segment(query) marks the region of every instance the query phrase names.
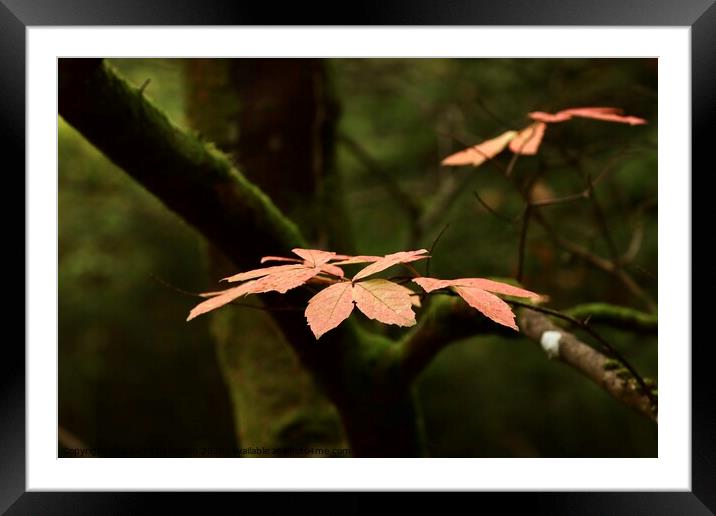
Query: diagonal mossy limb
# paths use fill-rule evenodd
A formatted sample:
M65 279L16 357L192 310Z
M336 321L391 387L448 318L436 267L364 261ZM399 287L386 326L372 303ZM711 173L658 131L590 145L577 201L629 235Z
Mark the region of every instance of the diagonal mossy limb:
M245 178L225 155L198 137L181 130L159 109L146 99L141 88L133 87L116 73L108 63L98 59L59 59L59 114L110 159L196 229L240 268L252 268L261 255L280 255L293 247L306 245L299 230L260 189ZM277 310L272 315L303 364L338 408L355 456L414 456L423 454L421 434L410 385L403 378L391 353L393 342L362 333L350 320L317 343L307 326L301 311ZM306 292L292 291L285 295L266 294L263 299L269 309L303 306L307 298Z

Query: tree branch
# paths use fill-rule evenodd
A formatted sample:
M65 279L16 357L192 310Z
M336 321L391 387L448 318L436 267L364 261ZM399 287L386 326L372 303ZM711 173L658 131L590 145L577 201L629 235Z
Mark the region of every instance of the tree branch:
M606 356L556 325L545 315L529 309L519 309L518 322L522 335L545 346L543 339L545 332L555 332L552 337L558 337L555 358L572 367L599 386L617 401L636 410L651 420L656 421L657 417L650 396L644 392L634 377L616 361ZM422 315L420 321L399 343L399 354L405 378L413 381L437 355L450 344L458 340L480 334L494 334L515 337L520 335L483 317L457 297L434 295L428 309Z
M589 319L590 324L592 323L603 324L617 328L643 333L651 333L656 334L658 330L658 316L655 314L648 313L627 307L618 306L605 303L589 303L576 306L564 311L569 315L577 319Z
M497 324L482 316L458 297L446 295L431 295L429 307L421 314L419 323L399 342L400 354L404 375L408 381L414 380L436 356L441 351L450 344L458 340L480 334L500 334L506 336L515 336L515 332Z
M573 255L581 259L593 267L603 271L612 275L617 279L636 297L642 300L652 312L656 312L657 306L647 291L642 288L624 269L619 267L613 262L597 255L591 252L583 247L568 240L559 235L539 211L535 209L534 218L546 232L556 245Z
M402 190L394 175L384 169L367 150L348 134L344 133L338 133L338 139L363 167L381 181L385 189L397 204L401 207L412 222L419 217L421 210L420 206L414 201L412 197Z
M548 235L559 247L580 258L595 268L611 274L617 279L635 296L642 300L652 312L656 312L657 306L647 291L642 288L620 265L621 258L617 257L614 261L605 259L570 241L560 236L551 225L539 209L563 201L558 199L550 200L546 203L534 203L528 194L530 186L524 191L517 182L494 160L488 160L512 185L521 196L526 205L532 208L531 213L533 219L546 231ZM586 199L593 198L593 188L614 165L608 165L595 180L588 179L589 185L584 195Z
M59 114L112 161L194 227L240 268L252 268L260 255L281 255L293 247L305 247L305 241L297 228L262 191L243 176L226 156L207 143L177 127L136 88L117 75L110 65L98 59L59 59ZM362 334L357 326L349 321L316 342L301 312L279 309L306 303L306 294L295 289L284 295L269 293L262 297L295 352L338 408L355 456L410 456L422 453L421 438L411 391L397 370L399 365L392 360L393 342Z
M281 213L271 200L237 170L226 156L207 143L175 126L166 115L145 98L141 90L133 87L117 75L108 63L97 59L59 59L59 114L109 158L214 243L239 266L253 267L257 256L282 253L293 247L304 245L304 240L296 226Z
M625 405L637 411L652 421L657 422L657 414L648 395L642 392L636 381L627 375L623 375L624 370L609 367L613 361L590 346L582 342L578 338L555 325L545 315L526 309L520 309L518 313L518 324L525 336L541 344L545 350L557 359L572 367L591 380L616 400Z

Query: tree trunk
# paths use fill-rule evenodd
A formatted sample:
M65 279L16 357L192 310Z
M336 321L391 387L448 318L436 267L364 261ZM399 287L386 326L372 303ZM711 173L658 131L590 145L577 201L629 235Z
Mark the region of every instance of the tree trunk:
M249 179L271 196L278 206L314 236L311 206L320 206L320 187L323 183L324 167L332 162L332 134L333 118L326 117L328 101L322 93L325 78L319 61L303 66L303 60L287 63L282 60L191 59L186 61L186 111L192 127L232 156ZM242 448L265 448L287 450L280 455L311 456L310 452L297 451L311 448L330 449L347 448L337 410L319 391L300 363L273 319L265 312L243 308L231 307L212 315L211 329L216 340L218 356L234 407L238 438ZM221 278L235 272L231 263L215 249L208 249L212 277ZM291 174L285 174L285 163L291 163Z

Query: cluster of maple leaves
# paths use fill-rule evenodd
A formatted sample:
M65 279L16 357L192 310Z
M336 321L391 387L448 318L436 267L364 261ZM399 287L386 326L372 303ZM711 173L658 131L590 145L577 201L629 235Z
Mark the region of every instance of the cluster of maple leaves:
M385 323L408 327L417 324L413 307L420 306L420 295L406 286L387 279L369 277L399 264L404 264L428 258L428 250L404 251L382 256L350 256L322 250L296 248L291 251L300 258L268 256L261 259L261 263L281 261L285 264L259 268L234 275L221 280L240 284L225 290L200 294L207 299L192 309L187 321L248 295L270 292L284 293L307 283L326 286L309 300L305 313L308 324L317 339L347 319L356 308L369 318ZM636 117L623 115L621 109L610 107L567 108L556 113L532 112L527 116L535 122L520 131L512 130L446 157L441 164L449 166L471 165L478 166L497 155L508 147L514 154L533 155L537 153L549 124L564 122L579 117L635 125L645 124L646 120ZM528 290L484 278L461 278L449 280L417 276L411 280L427 293L443 289L450 289L462 298L466 303L497 323L518 330L513 312L509 305L495 294L531 299L538 302L542 296ZM369 264L349 279L341 267L354 264Z
M561 123L579 117L611 122L624 123L631 125L642 125L648 123L644 119L633 116L622 115L622 109L611 107L582 107L565 109L555 113L549 113L538 111L529 113L528 117L535 122L519 131L512 130L505 132L494 138L467 148L449 156L442 160L442 165L451 166L472 165L476 167L498 155L507 147L515 154L524 155L536 155L544 137L548 124Z
M246 295L270 292L284 293L309 282L328 285L310 299L305 310L305 316L312 331L317 339L349 317L355 307L369 318L385 323L408 327L416 324L413 306L420 306L420 296L408 287L387 279L370 277L391 267L427 258L428 250L404 251L382 256L349 256L321 250L295 248L291 251L300 258L290 258L269 256L262 258L261 262L288 262L283 265L270 266L240 273L226 278L221 281L240 282L238 286L221 291L201 294L208 299L192 309L187 320L216 309ZM464 278L448 280L415 276L412 281L428 293L440 289L450 288L473 307L495 322L517 330L514 314L509 305L495 294L540 300L540 296L533 292L507 284L483 278ZM369 264L349 279L345 277L342 265Z

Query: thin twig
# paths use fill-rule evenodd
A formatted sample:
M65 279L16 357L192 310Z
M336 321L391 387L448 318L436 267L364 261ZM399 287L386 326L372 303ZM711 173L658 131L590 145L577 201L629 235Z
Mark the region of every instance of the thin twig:
M619 254L606 221L606 218L596 195L594 188L594 184L589 173L586 173L585 178L588 194L588 199L591 200L591 204L596 221L609 250L610 256L615 266L618 267L619 258Z
M444 214L449 208L455 204L457 198L468 189L468 185L476 176L472 174L466 174L462 179L456 180L445 181L438 190L432 197L431 202L426 208L419 219L417 224L420 234L425 234L440 222Z
M579 193L562 197L548 199L536 201L531 201L530 205L537 208L546 207L563 204L588 199L589 194L586 190Z
M509 224L513 225L518 221L515 219L511 219L506 216L501 214L491 207L481 198L476 189L473 193L477 200L485 210L497 218Z
M643 240L644 232L644 226L641 221L637 221L636 225L627 249L620 259L620 263L624 265L628 264L634 260L638 254Z
M515 167L523 149L529 142L534 136L536 131L536 125L532 125L530 128L530 132L528 138L525 139L517 150L518 151L514 152L505 171L506 177L510 178Z
M150 83L151 82L151 78L147 78L142 84L138 90L140 94L144 94L144 92L146 88Z
M150 274L151 278L163 286L167 288L175 291L187 296L196 297L203 297L201 293L197 292L192 292L178 287L159 277L154 274Z
M303 311L303 308L293 307L279 307L271 308L263 306L244 303L233 301L227 305L241 306L242 307L251 308L263 311L272 312L297 311ZM174 285L151 273L150 277L165 287L188 296L206 299L206 297L200 293L188 291Z
M345 133L339 133L338 138L361 164L370 172L379 178L389 193L413 220L417 220L420 212L420 207L409 195L404 192L392 174L382 168L378 162L354 139Z
M583 247L568 240L559 235L543 216L539 211L534 211L534 218L547 233L555 243L557 245L571 254L578 257L595 268L601 270L614 276L635 296L642 300L652 312L656 311L656 304L648 293L622 268L615 267L614 263L591 252Z
M409 263L407 263L401 262L401 266L402 265L416 277L422 277L415 267Z
M513 153L512 157L511 157L505 170L505 176L509 178L512 174L520 155L519 153Z
M620 162L622 158L630 154L637 152L627 146L625 146L614 156L611 159L604 167L602 170L592 182L592 185L595 186L599 184L611 171L613 171Z
M428 278L430 275L430 268L433 252L437 244L450 225L448 222L442 229L435 239L434 239L432 244L428 252L428 258L426 261L426 270L425 274Z
M626 251L620 259L620 263L623 265L628 265L635 259L641 247L644 234L644 227L643 214L645 210L656 204L656 198L650 198L639 205L636 209L635 218L636 220L633 233Z
M490 117L495 121L499 123L503 128L513 127L514 126L498 115L491 109L485 103L479 95L474 100L479 107Z
M518 252L518 258L516 276L516 280L521 283L523 278L524 260L527 235L532 208L530 204L527 204L523 212L520 233Z
M619 280L637 297L643 300L651 311L656 311L656 305L647 292L639 286L635 280L623 269L618 267L614 262L600 257L578 245L564 238L556 232L539 210L534 210L532 213L534 219L545 230L555 243L567 251L581 258L595 267L613 275ZM522 197L525 203L530 203L529 195L516 184L513 179L507 178Z

